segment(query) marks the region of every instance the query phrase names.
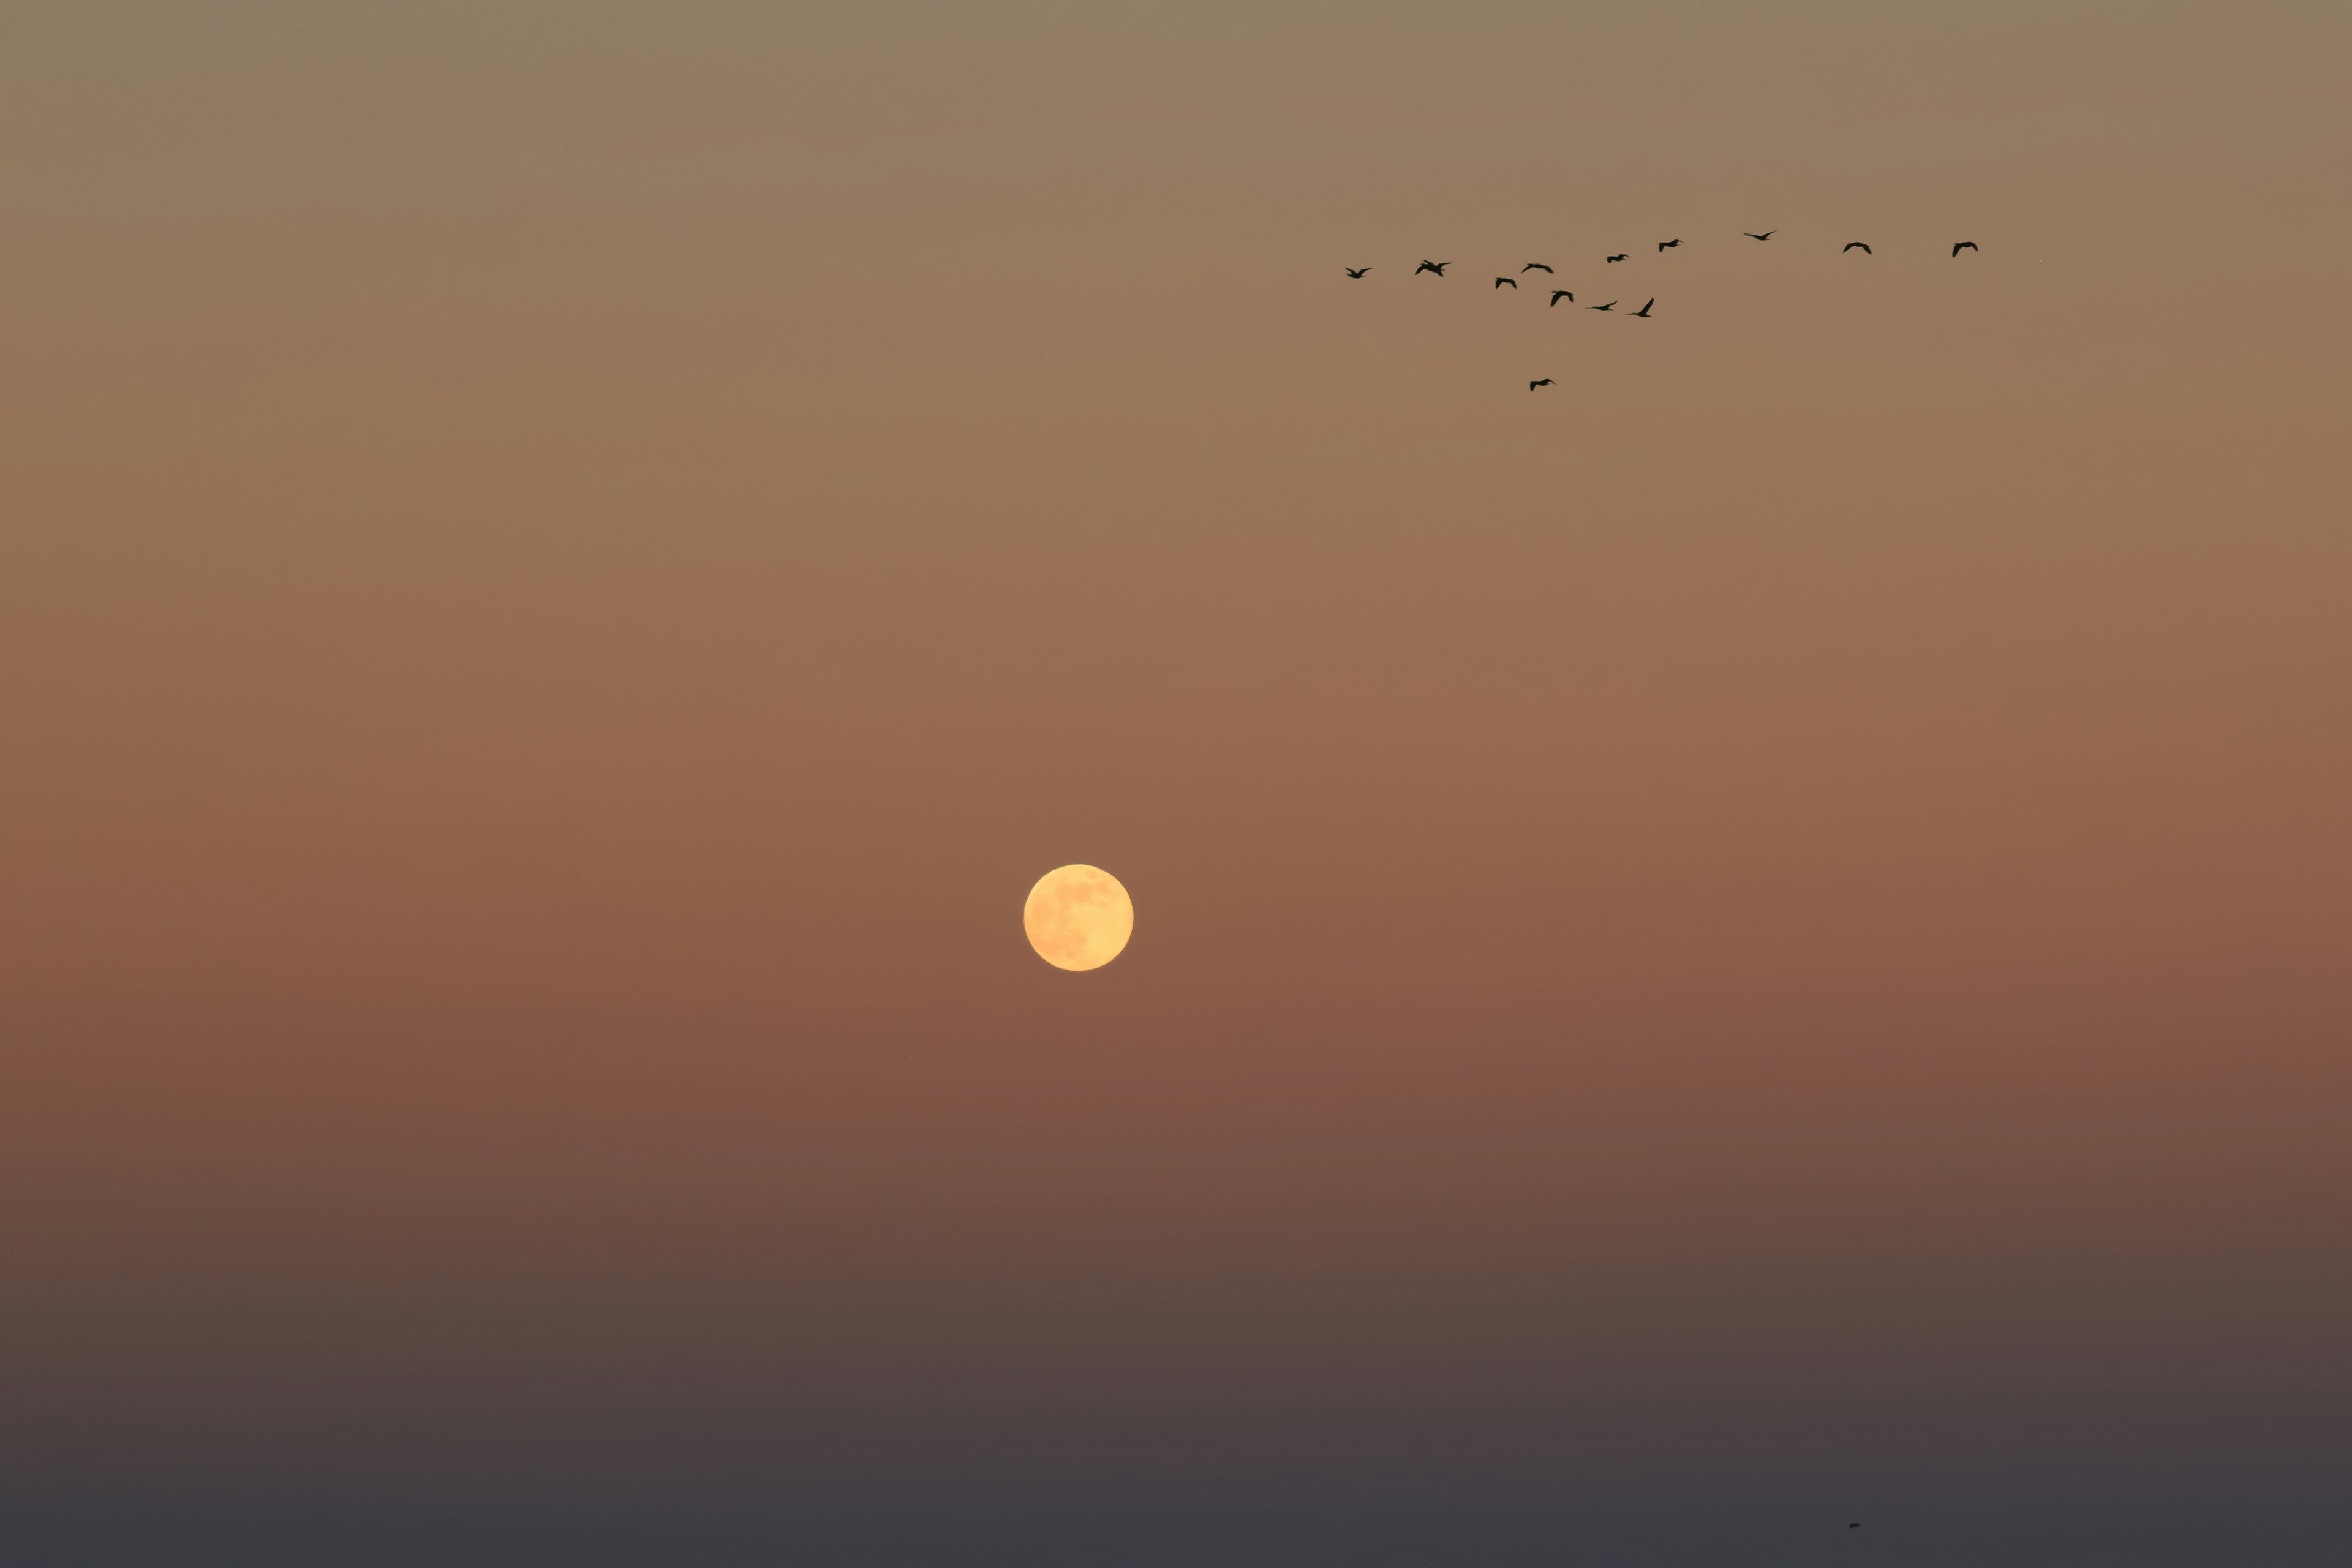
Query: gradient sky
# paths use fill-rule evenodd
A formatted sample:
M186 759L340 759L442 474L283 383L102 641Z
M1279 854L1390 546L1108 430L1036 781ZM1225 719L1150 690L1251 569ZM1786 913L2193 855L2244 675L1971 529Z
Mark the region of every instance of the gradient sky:
M21 1563L1937 1563L2340 1561L2352 1406L2352 11L2311 3L861 4L79 0L12 5L0 24L0 1521ZM1112 870L1138 908L1127 954L1090 975L1049 969L1022 939L1030 883L1073 860ZM1490 289L1533 258L1587 300L1660 300L1633 323Z

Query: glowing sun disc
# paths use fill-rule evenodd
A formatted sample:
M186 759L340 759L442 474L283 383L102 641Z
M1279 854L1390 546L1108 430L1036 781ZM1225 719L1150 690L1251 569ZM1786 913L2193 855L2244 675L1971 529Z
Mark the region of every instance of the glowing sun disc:
M1093 866L1073 864L1048 872L1033 886L1024 907L1024 924L1030 944L1045 961L1068 972L1097 969L1120 955L1133 929L1133 908L1126 889L1115 877Z

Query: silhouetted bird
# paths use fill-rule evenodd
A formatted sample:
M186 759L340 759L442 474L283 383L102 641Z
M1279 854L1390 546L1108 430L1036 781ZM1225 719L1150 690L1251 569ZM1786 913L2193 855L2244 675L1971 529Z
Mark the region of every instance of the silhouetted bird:
M1538 263L1528 263L1521 268L1522 274L1528 270L1541 269L1549 274L1555 270L1547 264Z
M1573 303L1573 296L1572 291L1564 289L1553 289L1551 293L1548 308L1556 306L1559 301L1564 298Z
M1747 237L1759 241L1768 241L1778 230L1772 230L1759 234L1748 231L1743 231Z
M1504 286L1510 286L1516 290L1517 286L1515 279L1507 277L1497 277L1495 280L1495 287L1498 289Z
M1424 260L1416 269L1416 276L1423 272L1429 272L1443 278L1445 268L1452 263L1439 263Z
M1862 1528L1859 1521L1853 1522L1850 1522L1847 1528L1851 1530Z
M1951 254L1956 258L1961 250L1978 251L1979 247L1975 242L1958 242L1953 247Z
M1625 252L1605 257L1605 261L1609 263L1614 263L1622 261L1627 258Z
M1661 252L1666 249L1678 247L1682 242L1677 239L1675 240L1658 243L1657 249Z
M1361 268L1343 268L1349 278L1361 279L1371 268L1370 267Z
M1855 248L1861 248L1867 254L1873 254L1870 247L1863 242L1850 242L1843 247L1843 251L1850 251Z
M1589 310L1605 311L1612 310L1618 301L1613 300L1610 302L1587 308Z
M1531 392L1538 388L1554 384L1552 378L1544 378L1542 379L1530 381L1528 387Z
M1654 303L1654 298L1653 298L1640 310L1630 314L1633 317L1646 318L1650 316L1651 308Z

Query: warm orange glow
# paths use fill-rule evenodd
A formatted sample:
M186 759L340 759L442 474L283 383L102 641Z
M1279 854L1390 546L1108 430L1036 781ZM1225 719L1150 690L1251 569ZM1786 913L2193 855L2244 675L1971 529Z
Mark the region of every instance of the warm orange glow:
M1031 946L1048 963L1065 970L1083 971L1099 968L1118 956L1128 943L1133 929L1133 907L1125 888L1114 876L1088 865L1066 865L1048 873L1034 885L1024 906L1024 924Z

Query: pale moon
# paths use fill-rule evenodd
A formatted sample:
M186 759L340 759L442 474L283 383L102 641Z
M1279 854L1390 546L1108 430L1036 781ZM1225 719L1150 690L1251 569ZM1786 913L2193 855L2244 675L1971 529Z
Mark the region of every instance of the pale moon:
M1048 963L1067 971L1086 971L1100 967L1118 956L1129 940L1133 926L1133 908L1126 889L1115 877L1090 865L1066 865L1047 873L1030 890L1024 910L1024 924L1031 946Z

